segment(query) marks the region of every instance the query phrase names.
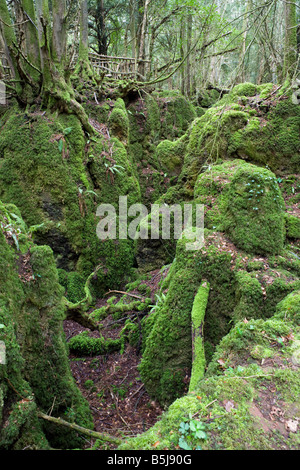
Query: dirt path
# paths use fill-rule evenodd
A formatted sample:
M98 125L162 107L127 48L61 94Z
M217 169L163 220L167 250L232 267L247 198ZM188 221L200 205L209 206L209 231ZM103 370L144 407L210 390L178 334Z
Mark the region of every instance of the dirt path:
M80 357L70 354L70 365L73 376L80 390L89 403L94 418L95 430L101 432L106 432L112 435L124 438L135 436L147 430L154 425L163 412L162 408L149 397L140 378L138 368L141 358L140 353L133 347L127 344L123 353L117 353L88 357ZM85 331L89 331L74 321L66 320L63 325L67 340ZM151 296L155 303L155 294L158 288L158 283L161 278L157 270L151 274L150 280L144 283L151 287ZM101 330L101 334L105 339L118 337L124 325L122 324L116 328L109 327ZM110 316L100 323L105 324L112 323L112 317ZM105 304L106 299L99 299L96 308ZM89 336L100 337L99 332L89 332ZM87 447L91 447L94 442L87 442Z

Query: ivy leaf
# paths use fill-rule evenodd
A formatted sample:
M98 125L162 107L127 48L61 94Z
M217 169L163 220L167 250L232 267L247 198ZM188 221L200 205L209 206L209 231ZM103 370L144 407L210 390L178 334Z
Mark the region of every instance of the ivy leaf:
M185 450L193 450L191 446L189 446L187 442L182 438L179 439L179 444L180 448L184 449Z
M207 435L204 431L198 430L196 433L196 437L199 439L207 439Z
M72 132L73 128L71 127L67 128L64 130L64 135L68 135Z
M191 431L194 431L192 432L196 431L196 426L194 422L192 420L190 423L190 427Z

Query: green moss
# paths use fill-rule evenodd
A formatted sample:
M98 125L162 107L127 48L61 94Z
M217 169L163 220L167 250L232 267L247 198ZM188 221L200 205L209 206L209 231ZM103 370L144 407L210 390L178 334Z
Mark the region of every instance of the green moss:
M197 204L203 204L205 207L205 227L211 229L220 231L224 230L224 213L226 202L226 188L230 183L233 175L237 167L237 163L235 161L231 161L218 165L214 165L209 168L199 176L196 182L194 190L194 199Z
M197 117L200 117L204 115L206 111L206 109L200 106L198 106L195 108Z
M128 104L128 111L130 122L130 136L128 150L131 159L135 166L141 187L142 200L147 206L155 202L166 191L169 184L169 176L176 175L180 170L179 154L181 150L181 143L178 151L174 149L174 157L171 166L163 145L160 149L162 153L161 157L162 161L158 160L157 146L164 140L171 142L175 139L184 135L190 124L196 116L193 106L184 98L179 93L154 93L150 95L142 96L134 102ZM166 153L166 159L163 157Z
M196 387L198 383L204 375L206 363L205 356L204 346L203 341L203 326L208 299L210 285L206 282L204 282L199 289L195 297L195 298L191 315L192 323L193 352L193 360L191 378L189 387L189 391L193 391Z
M265 287L266 291L266 299L264 305L264 312L266 317L271 317L275 312L277 304L283 300L287 295L296 290L300 288L300 282L298 277L294 276L290 277L288 271L280 277L282 278L276 278L276 268L272 273L272 283L271 283Z
M188 193L194 187L197 177L205 165L210 165L219 159L238 158L269 168L274 172L288 173L296 173L299 166L299 137L297 129L299 129L299 107L293 104L288 98L283 100L281 94L272 92L276 90L272 84L257 86L250 83L245 83L237 86L199 118L194 120L187 133L188 142L186 148L182 170L179 180ZM268 99L271 92L273 98L271 107Z
M198 105L203 109L204 108L209 108L215 104L219 99L220 98L220 94L217 90L211 89L213 90L205 89L200 89L199 91L198 89L197 101Z
M155 314L155 319L154 324L150 333L146 340L146 345L140 368L141 377L150 395L156 397L163 403L168 403L183 393L184 389L184 384L183 380L186 374L191 367L191 345L190 318L194 297L197 290L197 280L191 281L194 274L187 269L181 269L175 274L172 281L164 303Z
M127 145L129 137L129 120L124 101L120 97L116 102L114 107L109 117L108 121L108 125L111 132L113 136L118 138L122 142Z
M277 317L283 320L288 320L293 322L299 325L300 323L300 291L295 291L286 296L282 301L277 304L276 311L276 317Z
M245 164L236 171L232 179L232 183L229 187L224 216L226 220L225 225L225 230L234 243L240 248L248 252L274 254L279 253L283 248L285 238L284 223L284 203L275 175L268 170Z
M1 131L0 153L3 158L0 170L1 194L4 202L16 203L21 211L28 226L43 224L43 229L35 234L37 243L50 245L54 252L59 268L69 272L77 271L79 275L86 279L96 266L102 263L104 272L108 268L108 282L113 279L116 286L132 266L132 247L127 247L127 242L120 242L120 256L115 256L119 251L119 244L110 241L101 243L96 234L98 220L96 216L97 204L112 203L117 207L120 195L129 195L129 205L140 201L140 188L125 147L118 139L105 140L102 136L96 137L87 142L80 123L75 115L60 115L55 122L47 117L39 114L25 116L21 112L8 115ZM92 283L96 293L107 289L105 273ZM11 130L15 126L19 135L14 135ZM110 269L115 269L120 273L116 277ZM120 110L125 104L120 103ZM19 143L23 141L24 147Z
M245 82L247 83L242 83L235 86L232 91L231 94L231 96L235 97L246 96L255 96L257 92L257 87L255 84Z
M60 285L52 250L48 247L34 245L27 234L23 233L30 249L23 253L1 231L0 238L1 261L0 272L0 323L4 325L0 330L0 340L5 342L6 350L6 363L0 370L2 400L10 418L6 423L0 437L1 448L20 448L25 442L30 448L49 448L48 440L53 446L62 447L80 445L76 435L64 430L55 434L49 425L42 429L36 415L36 408L46 411L53 405L53 414L60 415L72 406L75 420L83 426L92 426L88 406L76 386L69 367L67 350L62 325L65 315L63 303L63 289ZM26 228L22 220L18 219L16 223L20 227Z
M66 291L66 296L69 301L73 303L75 303L81 300L85 297L84 287L85 283L85 277L76 272L73 272L68 274L67 278Z
M112 340L105 340L102 337L98 338L89 337L87 332L84 332L72 338L71 339L68 344L70 351L79 355L82 356L103 355L118 351L119 352L122 347L122 339Z
M296 239L300 239L300 220L299 218L294 216L287 213L285 215L285 222L287 237L289 238Z
M234 292L233 275L231 268L231 255L226 253L221 253L213 246L207 246L207 249L194 252L186 250L186 243L191 241L184 237L177 242L176 256L168 283L168 290L164 301L149 318L150 325L141 364L141 376L149 393L163 403L168 402L182 394L186 387L184 379L191 371L192 363L191 314L195 297L202 279L207 279L211 286L210 294L206 312L204 331L206 359L210 358L208 352L228 331L229 327L228 323L231 317L235 300ZM163 286L165 292L166 285Z
M236 290L236 296L238 303L234 310L234 317L235 321L240 321L246 318L248 319L261 317L264 306L264 298L262 289L260 283L256 277L251 275L244 271L238 271L236 274L237 287Z
M173 142L166 140L162 141L158 146L156 152L156 157L162 168L169 176L173 176L180 173L182 168L184 151L185 147L185 137Z
M269 388L272 390L272 398L285 405L285 419L293 418L298 413L299 403L298 399L299 375L297 371L288 360L292 357L289 348L283 348L279 338L290 334L292 325L286 325L284 321L273 318L267 321L259 320L238 323L218 346L217 351L205 375L199 383L196 390L173 402L155 425L143 434L128 440L118 448L122 450L174 450L178 447L180 436L180 424L193 418L205 425L206 437L197 443L204 450L269 450L283 447L298 448L292 434L276 433L270 420L262 416L266 406L263 401L260 405L260 397L264 395ZM265 369L260 366L262 361L272 357L275 365ZM277 361L287 363L286 367L277 368Z
M284 202L275 175L268 170L247 163L239 160L234 160L219 165L213 166L199 177L195 186L194 195L196 202L206 206L205 221L206 227L218 230L226 231L233 242L241 249L249 253L279 253L283 248L285 238L284 217Z

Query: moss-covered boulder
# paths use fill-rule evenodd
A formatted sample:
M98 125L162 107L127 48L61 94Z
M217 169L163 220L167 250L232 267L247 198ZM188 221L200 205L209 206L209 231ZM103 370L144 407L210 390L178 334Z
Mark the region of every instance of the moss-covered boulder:
M63 321L65 317L65 310L63 300L63 290L58 281L58 275L52 250L48 247L34 245L30 237L30 232L21 218L16 207L0 204L0 249L1 253L0 280L0 340L5 347L5 359L0 366L0 449L7 450L29 448L35 450L52 448L68 448L81 445L77 435L64 429L54 430L52 426L46 426L38 420L37 410L46 412L51 409L54 416L63 416L75 421L83 426L92 427L93 425L88 405L76 385L71 373L68 360L68 351L63 330Z
M287 237L291 239L300 239L300 218L290 214L286 213L285 216L285 221Z
M292 103L290 91L287 84L280 88L272 84L256 85L248 83L238 85L204 113L192 122L186 133L187 142L185 148L182 170L177 179L178 188L184 189L187 197L192 197L196 180L200 173L208 167L220 160L239 159L267 168L277 175L297 174L299 167L299 148L300 144L299 135L300 115L299 106Z
M184 157L185 144L186 140L186 136L183 137L175 141L163 140L158 146L156 150L156 157L163 170L170 176L175 176L180 174L182 168Z
M162 300L147 320L149 326L140 368L142 378L149 394L163 403L170 403L186 391L188 379L192 368L192 346L191 317L194 300L201 283L205 281L211 284L203 328L205 355L207 363L209 363L216 347L225 335L226 336L234 324L246 319L268 318L275 314L277 304L290 293L298 289L300 284L300 264L298 258L287 250L278 255L270 257L252 256L248 253L240 250L221 233L205 230L204 247L195 251L188 251L186 245L191 242L184 235L177 243L176 256L167 279L161 287Z
M112 135L116 137L123 143L126 145L128 143L129 135L129 119L124 101L120 97L116 102L112 111L108 119L108 125Z
M285 237L285 227L284 214L285 204L275 175L268 170L239 160L236 160L219 165L213 166L199 177L195 186L195 201L206 205L206 226L225 231L233 242L240 248L249 253L278 254L283 248Z
M192 104L178 92L155 92L150 95L142 96L134 101L128 103L127 107L130 123L130 132L128 152L137 168L137 173L141 188L143 204L149 205L154 202L165 193L170 183L170 179L180 172L184 154L183 149L176 145L172 146L172 142L184 136L192 122L196 117L196 113ZM160 143L165 140L169 142L160 147ZM169 148L172 148L172 155L169 155Z
M107 126L93 121L96 131L95 136L86 136L78 119L73 115L64 115L49 117L40 111L24 114L21 110L13 108L8 110L2 121L0 145L1 164L0 173L0 196L4 202L17 204L28 226L39 226L34 235L38 244L50 246L55 254L58 267L68 273L77 272L84 280L100 263L103 267L98 278L93 283L98 292L102 292L113 284L117 287L121 280L130 270L133 263L132 244L128 245L127 240L119 244L113 240L99 241L96 231L99 220L96 215L98 206L102 204L111 204L117 207L120 195L129 195L129 204L141 201L140 188L124 144L116 137L111 136ZM120 110L125 113L123 108L120 103Z

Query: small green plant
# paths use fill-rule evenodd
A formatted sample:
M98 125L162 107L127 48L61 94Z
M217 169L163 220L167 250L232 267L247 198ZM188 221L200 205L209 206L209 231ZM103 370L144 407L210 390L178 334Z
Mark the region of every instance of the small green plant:
M94 385L94 384L93 380L86 380L86 383L85 381L84 385L86 389L91 389Z
M128 390L127 388L123 386L119 387L115 385L112 386L113 393L119 397L119 399L123 400L126 397Z
M162 292L161 296L157 294L155 294L156 300L156 304L154 305L150 305L151 308L150 313L153 313L156 309L157 308L164 303L165 299L166 299L166 295L163 293Z
M206 426L204 423L194 418L190 415L188 419L186 419L180 423L179 432L180 436L178 444L181 449L188 450L202 450L200 445L201 441L207 440L207 433L205 432Z

